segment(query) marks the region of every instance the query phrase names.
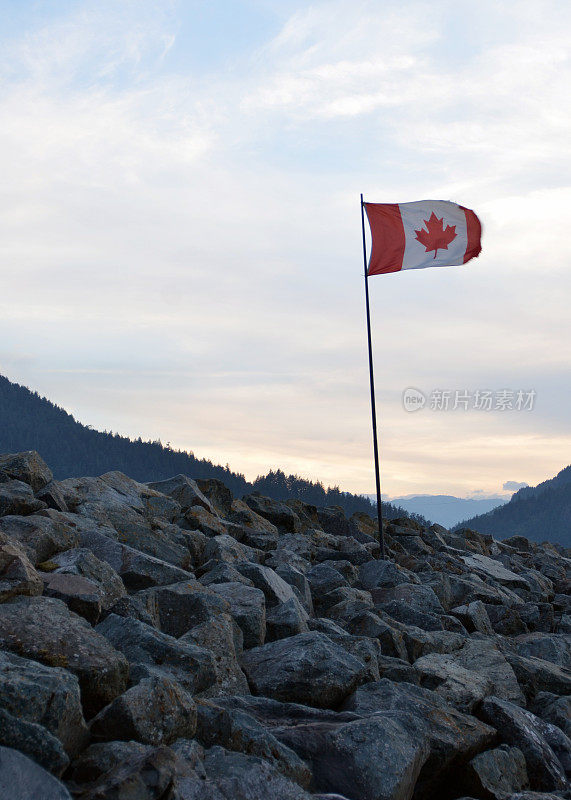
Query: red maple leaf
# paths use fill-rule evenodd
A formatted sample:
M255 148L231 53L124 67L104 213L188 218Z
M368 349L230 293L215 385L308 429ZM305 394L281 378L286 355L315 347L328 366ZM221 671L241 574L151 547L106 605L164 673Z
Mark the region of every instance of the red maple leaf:
M434 212L432 212L429 220L423 220L427 230L423 228L419 230L415 230L416 238L421 244L425 246L426 252L434 250L434 258L436 258L438 249L448 249L448 245L457 237L454 226L447 225L445 230L443 224L443 218L437 218Z

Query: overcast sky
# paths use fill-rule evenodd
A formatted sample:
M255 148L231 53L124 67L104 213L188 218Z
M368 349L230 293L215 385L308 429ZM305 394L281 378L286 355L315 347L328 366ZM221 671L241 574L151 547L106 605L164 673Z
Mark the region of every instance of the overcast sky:
M383 275L370 280L384 493L391 496L414 493L501 493L505 481L538 483L570 463L571 269L570 69L571 5L555 0L391 2L261 0L90 2L0 0L0 372L48 396L88 425L170 443L229 466L251 478L275 466L356 492L374 492L364 310L359 194L376 203L448 198L476 210L484 224L483 254L465 266ZM534 410L430 410L430 394L435 391L535 390ZM428 397L426 408L410 414L400 401L406 387L416 387Z

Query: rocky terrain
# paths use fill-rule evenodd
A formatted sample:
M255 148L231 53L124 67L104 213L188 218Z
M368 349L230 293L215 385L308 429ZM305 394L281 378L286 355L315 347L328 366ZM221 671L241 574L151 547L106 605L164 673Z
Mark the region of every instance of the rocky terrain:
M501 542L467 529L452 533L437 525L425 529L409 519L392 520L385 530L389 559L379 560L378 528L360 512L347 519L339 508L317 508L294 500L283 503L254 494L236 500L219 480L194 480L182 475L147 486L119 473L57 481L36 452L0 456L0 800L305 800L452 800L459 798L527 800L570 797L571 745L571 604L569 594L570 553L561 547L516 537Z

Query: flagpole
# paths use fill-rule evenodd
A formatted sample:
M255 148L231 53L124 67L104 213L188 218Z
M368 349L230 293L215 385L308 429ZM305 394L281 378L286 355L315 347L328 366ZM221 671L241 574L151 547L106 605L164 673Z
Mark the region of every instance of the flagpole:
M385 559L385 553L383 529L382 524L382 510L380 477L378 443L377 432L376 410L373 367L372 345L369 302L368 279L368 269L366 253L365 227L363 194L361 194L361 212L364 267L366 312L368 344L370 387L374 454L377 503L377 511L379 530L380 554L381 559Z

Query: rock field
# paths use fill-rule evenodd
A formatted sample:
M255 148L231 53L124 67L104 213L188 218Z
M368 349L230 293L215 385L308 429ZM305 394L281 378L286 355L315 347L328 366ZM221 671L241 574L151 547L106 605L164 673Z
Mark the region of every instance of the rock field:
M280 502L255 494L236 500L221 482L180 476L146 485L119 473L57 481L37 452L0 455L0 800L361 800L542 800L571 798L571 552L549 543L538 545L516 535L502 542L470 530L451 533L436 524L427 529L406 517L386 523L387 560L379 560L378 525L363 513L347 519L339 508L317 508L296 500Z

